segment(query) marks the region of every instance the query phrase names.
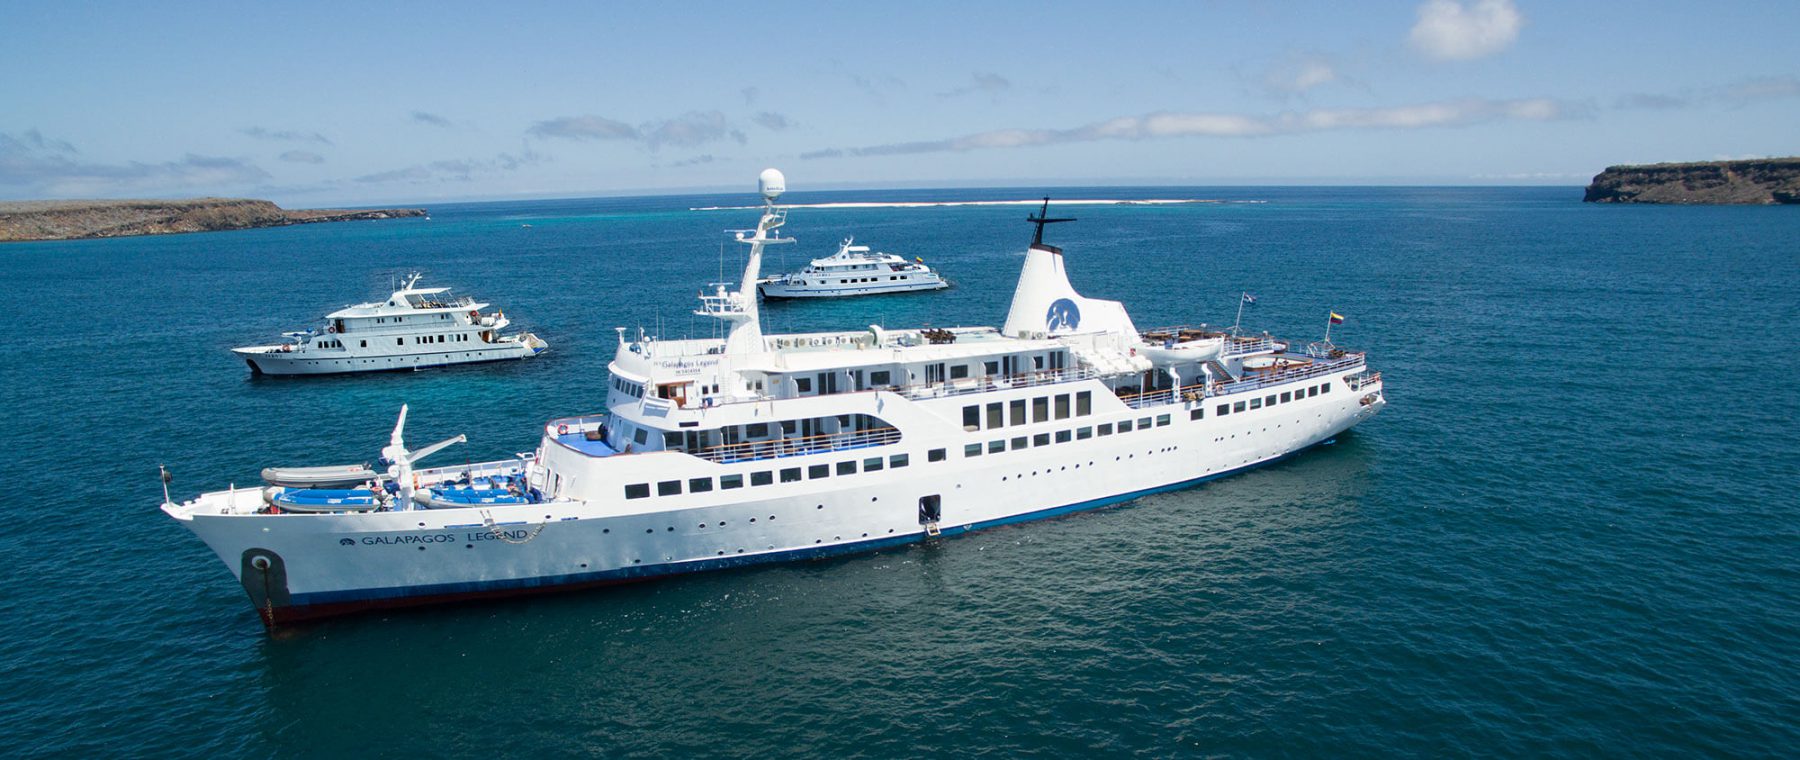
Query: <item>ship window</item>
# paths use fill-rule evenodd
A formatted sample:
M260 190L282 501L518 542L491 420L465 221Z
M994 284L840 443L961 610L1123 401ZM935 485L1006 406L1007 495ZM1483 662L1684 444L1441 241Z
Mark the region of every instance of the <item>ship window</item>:
M1228 404L1218 404L1215 411L1218 416L1223 416L1230 413L1231 405L1227 403Z
M1292 392L1284 392L1280 394L1280 403L1289 403L1292 399Z
M1076 430L1076 438L1080 440L1086 440L1093 437L1093 427L1083 427Z
M1067 430L1058 431L1055 435L1056 443L1064 443L1072 441L1072 431Z
M1045 365L1045 358L1041 355L1033 355L1033 360L1034 368L1040 370L1044 369Z
M989 441L987 445L988 453L1000 453L1006 451L1006 444L1004 440Z
M1013 438L1011 440L1010 448L1015 451L1023 449L1028 447L1028 438L1022 436Z
M871 371L869 375L869 382L873 385L887 385L891 383L891 376L889 370L880 370L878 371Z
M1046 433L1040 433L1033 436L1032 445L1035 447L1050 445L1050 434Z
M933 449L928 452L928 462L935 462L944 461L947 456L946 449Z
M1270 394L1265 399L1265 406L1272 406L1276 405L1278 396L1274 394Z
M1137 427L1140 431L1145 430L1151 427L1151 417L1145 417L1137 419Z
M1014 400L1009 403L1010 425L1014 426L1021 425L1026 423L1026 401L1022 399Z
M640 428L635 431L633 438L636 443L640 445L647 443L647 430Z
M1075 394L1076 405L1075 412L1076 416L1087 416L1092 413L1091 392L1087 391L1083 391Z
M1032 399L1032 422L1043 422L1049 420L1049 401L1048 397L1040 397Z
M985 374L991 375L995 375L999 373L999 361L986 361L983 366Z
M773 481L773 476L771 471L759 471L751 473L751 486L762 486L771 484Z
M963 365L959 364L950 366L950 379L964 379L969 377L969 369L968 365Z
M785 468L780 471L780 478L782 483L797 482L801 480L801 469L796 467L794 468Z
M682 486L680 480L670 480L657 483L657 491L659 496L680 495Z
M1122 420L1117 425L1117 429L1119 433L1124 433L1131 432L1133 428L1133 423L1129 420Z
M724 475L719 478L719 486L723 490L742 488L744 484L743 479L743 475L739 474Z
M746 436L751 437L766 437L768 434L768 427L767 423L754 423L746 426Z
M823 464L809 466L807 475L808 479L819 479L829 477L830 473L830 466Z
M909 454L896 454L889 457L889 465L893 468L899 468L908 466L909 462Z
M1102 436L1107 436L1113 434L1114 427L1112 423L1106 423L1097 426L1097 435Z
M1055 397L1055 418L1059 420L1066 419L1070 416L1070 396L1067 394L1060 394Z
M368 347L367 346L367 339L359 341L360 345L359 347L364 348Z
M857 473L857 462L853 460L836 463L836 474L841 476L844 475L853 475Z
M1156 417L1156 426L1166 426L1171 424L1171 415L1167 414L1163 414Z
M1201 407L1196 407L1190 411L1190 420L1201 420L1204 416L1204 409Z
M1232 409L1233 413L1240 413L1246 411L1246 402L1242 401L1238 401L1233 404Z
M986 427L990 429L1000 428L1004 426L1004 409L1003 404L996 402L986 404Z
M980 407L975 405L965 406L962 411L962 417L963 425L965 430L979 430L981 425L981 420Z
M788 434L793 434L797 429L797 423L792 420L787 420L779 422L779 424L783 433Z
M648 483L641 483L637 484L629 484L624 487L625 498L630 499L635 499L646 498L650 496L650 489Z
M1312 397L1318 395L1318 390L1316 386L1307 389L1307 396Z
M1332 387L1330 383L1325 383L1320 386L1321 393L1329 393Z
M965 444L964 453L964 457L979 457L983 452L983 445L980 443Z
M1262 405L1262 398L1251 398L1249 401L1249 409L1260 409Z
M810 393L812 389L811 379L802 377L800 378L795 378L795 385L798 393Z
M863 468L864 472L873 472L882 470L884 467L884 459L881 457L873 457L863 460Z
M404 337L396 337L396 345L404 345Z
M713 480L709 477L704 477L700 478L694 478L689 480L689 491L692 493L701 493L711 491L713 487Z

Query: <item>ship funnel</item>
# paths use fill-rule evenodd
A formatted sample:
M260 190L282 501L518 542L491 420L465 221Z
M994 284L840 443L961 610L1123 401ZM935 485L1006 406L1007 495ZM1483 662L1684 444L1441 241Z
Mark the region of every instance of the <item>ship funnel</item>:
M1061 249L1043 242L1044 225L1075 220L1047 218L1048 202L1046 197L1042 211L1028 218L1036 227L1033 241L1027 251L1003 333L1011 337L1026 338L1070 334L1115 333L1127 338L1135 338L1139 333L1123 305L1116 301L1086 298L1078 293L1069 282Z

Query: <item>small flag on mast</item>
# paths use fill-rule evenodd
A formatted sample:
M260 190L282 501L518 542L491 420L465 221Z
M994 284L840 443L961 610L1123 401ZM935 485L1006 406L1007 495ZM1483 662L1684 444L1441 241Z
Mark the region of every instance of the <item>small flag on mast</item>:
M1330 312L1329 319L1330 323L1334 325L1343 324L1345 320L1344 316L1335 312Z
M1256 303L1256 297L1246 292L1242 294L1242 301L1246 304L1252 304Z
M923 263L923 259L919 256L915 256L915 261L919 263Z

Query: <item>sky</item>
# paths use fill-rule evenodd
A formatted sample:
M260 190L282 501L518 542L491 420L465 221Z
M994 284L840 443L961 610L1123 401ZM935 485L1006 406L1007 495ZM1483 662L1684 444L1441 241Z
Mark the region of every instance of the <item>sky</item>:
M745 190L764 166L782 168L792 189L1057 185L1584 184L1607 165L1800 155L1800 3L1488 0L1363 2L849 3L420 2L404 3L125 3L0 0L0 199L238 196L270 199L289 207Z

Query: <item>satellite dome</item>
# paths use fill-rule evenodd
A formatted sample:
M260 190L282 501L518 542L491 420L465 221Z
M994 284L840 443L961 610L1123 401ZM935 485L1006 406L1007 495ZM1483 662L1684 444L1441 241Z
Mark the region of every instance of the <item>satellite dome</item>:
M774 168L767 168L759 176L758 183L759 191L765 199L772 201L780 195L785 192L785 178L781 171Z

